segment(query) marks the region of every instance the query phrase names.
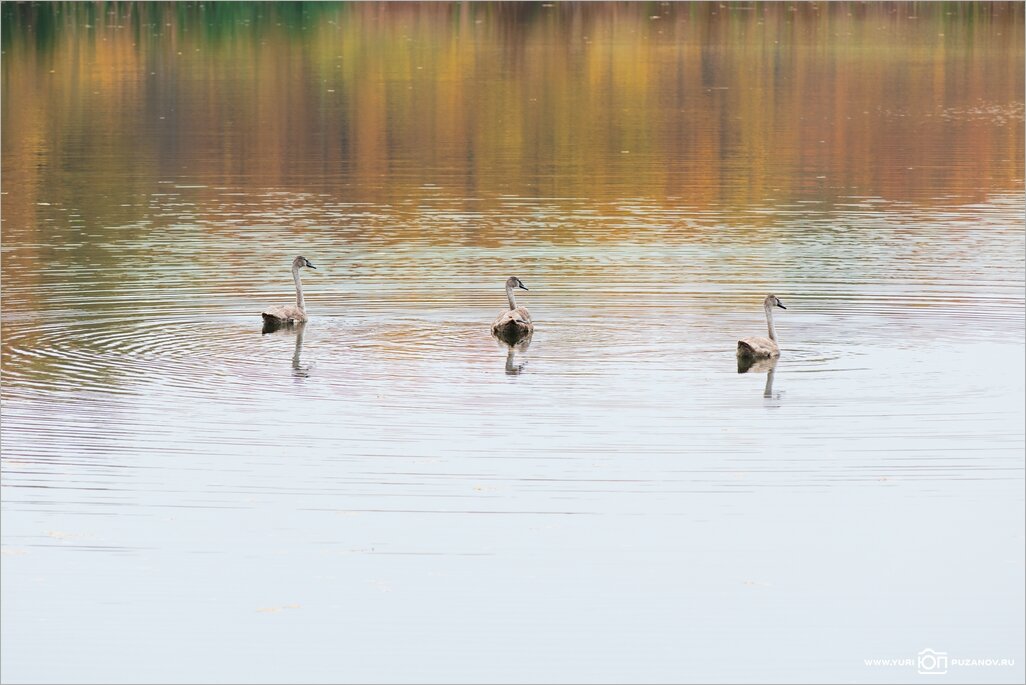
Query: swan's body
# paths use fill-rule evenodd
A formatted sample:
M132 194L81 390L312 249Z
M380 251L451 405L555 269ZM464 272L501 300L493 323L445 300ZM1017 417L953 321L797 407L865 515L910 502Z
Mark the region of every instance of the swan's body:
M775 295L770 294L765 298L764 303L768 329L768 337L755 336L739 340L737 344L737 354L738 358L756 359L778 357L780 352L773 323L772 312L773 307L786 308Z
M501 314L492 324L492 333L504 339L517 339L532 332L533 326L529 312L525 307L517 306L513 289L529 290L518 277L510 277L506 283L506 291L510 309Z
M307 321L308 317L304 309L296 305L280 305L278 306L270 307L261 313L262 317L266 320L278 323L303 323Z
M773 340L765 337L757 336L738 340L737 356L758 359L763 358L778 357L780 352L778 344Z
M300 267L317 268L304 257L298 256L293 260L292 271L297 296L295 305L285 305L270 307L264 310L261 315L266 323L277 324L283 324L302 323L308 321L308 316L305 310L305 305L299 271Z
M500 315L492 325L492 331L498 333L504 330L520 330L525 333L533 331L533 327L528 310L524 307L520 306L505 312Z

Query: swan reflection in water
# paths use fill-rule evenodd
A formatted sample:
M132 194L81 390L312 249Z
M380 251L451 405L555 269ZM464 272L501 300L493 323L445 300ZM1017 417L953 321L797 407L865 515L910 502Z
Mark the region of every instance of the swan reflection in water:
M530 333L514 342L510 342L499 336L495 336L499 346L506 349L505 372L506 375L520 375L523 371L528 362L524 361L517 362L516 354L525 352L530 345L531 337Z
M295 337L295 346L292 358L292 375L296 378L309 378L312 364L302 364L301 358L305 328L307 324L303 322L297 323L284 323L272 321L265 319L262 331L262 335L271 334L288 335L292 333Z
M737 373L742 374L751 372L754 373L765 373L767 374L763 397L769 399L780 399L780 393L773 395L773 386L775 369L778 359L775 357L758 359L738 357L737 362Z

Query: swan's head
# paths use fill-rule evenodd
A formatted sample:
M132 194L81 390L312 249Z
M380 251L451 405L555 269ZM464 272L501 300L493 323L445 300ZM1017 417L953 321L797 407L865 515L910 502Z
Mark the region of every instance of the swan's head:
M297 256L293 262L293 268L297 269L303 267L314 269L316 268L309 260L302 256Z
M782 309L787 309L775 295L770 294L765 298L764 303L765 307L768 309L772 307L778 307Z
M521 289L527 291L528 289L519 278L515 277L510 277L506 283L506 288L514 288Z

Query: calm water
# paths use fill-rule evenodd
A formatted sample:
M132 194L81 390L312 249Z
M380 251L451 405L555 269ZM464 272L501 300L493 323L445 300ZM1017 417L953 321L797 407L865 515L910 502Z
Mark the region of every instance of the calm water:
M575 5L19 5L3 4L2 675L4 682L466 682L921 681L915 666L866 666L865 659L912 659L926 647L959 659L1015 659L1015 666L955 667L930 682L1022 682L1024 675L1024 28L1022 4L808 5L691 4ZM511 349L488 336L508 274L520 275L537 329L529 344ZM737 373L735 339L765 332L761 298L772 291L789 307L775 316L783 353L776 366ZM301 253L319 267L304 274L310 324L262 335L259 310L293 298L289 262Z

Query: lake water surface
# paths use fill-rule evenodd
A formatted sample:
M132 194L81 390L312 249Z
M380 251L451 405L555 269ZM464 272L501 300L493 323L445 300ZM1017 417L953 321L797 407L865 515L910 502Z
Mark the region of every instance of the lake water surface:
M2 471L2 678L4 682L920 682L917 666L867 666L866 659L913 660L926 647L959 659L1014 659L1014 665L956 666L932 682L1022 682L1024 675L1024 80L1022 4L687 4L19 5L3 4ZM774 318L783 351L778 364L738 373L736 338L766 334L761 299L772 291L788 306ZM489 336L489 323L505 307L504 280L517 274L537 328L530 342L512 349ZM300 253L318 267L303 272L310 323L264 335L259 311L293 299L289 264Z

